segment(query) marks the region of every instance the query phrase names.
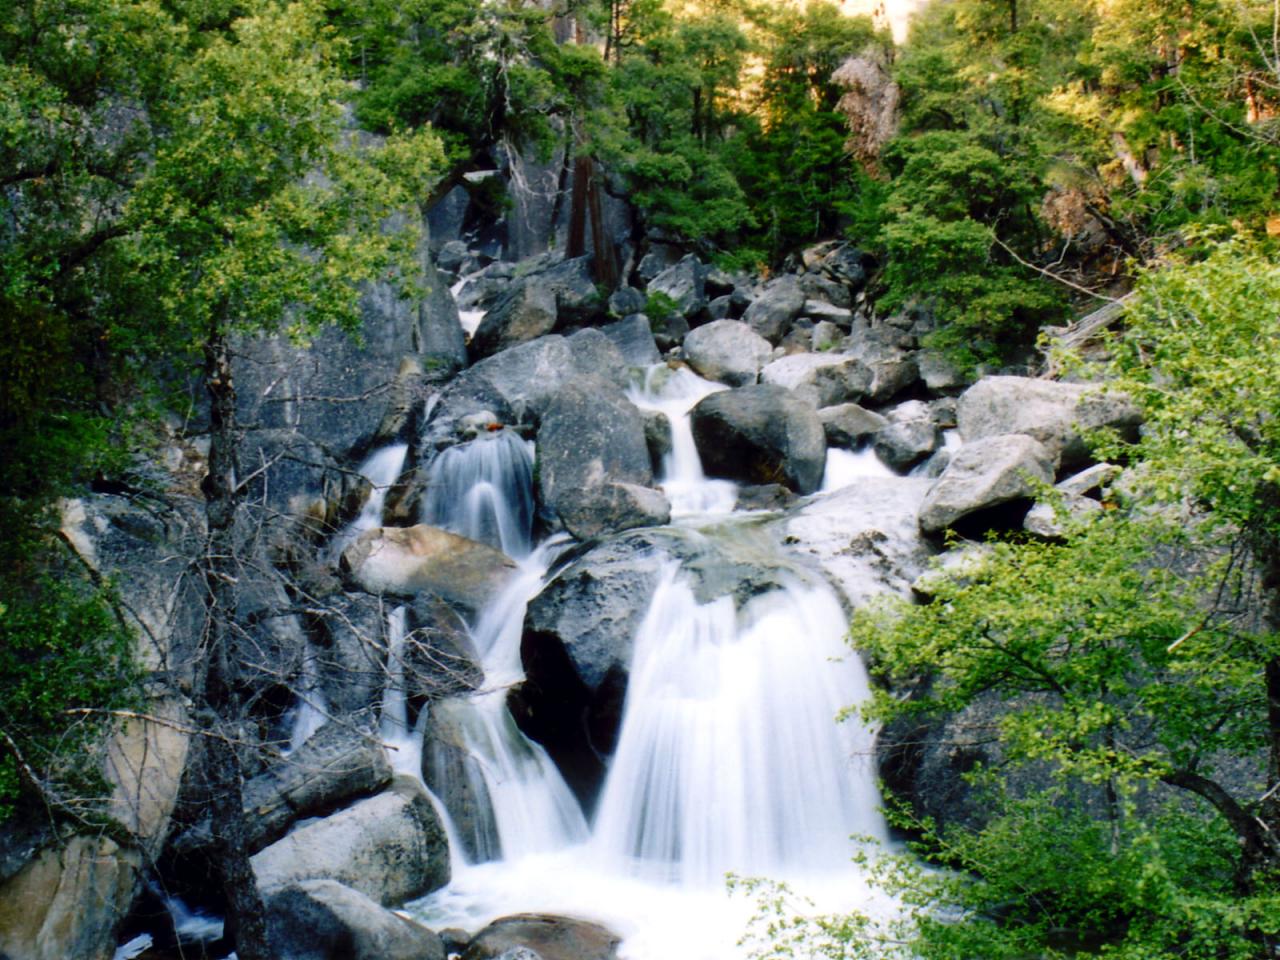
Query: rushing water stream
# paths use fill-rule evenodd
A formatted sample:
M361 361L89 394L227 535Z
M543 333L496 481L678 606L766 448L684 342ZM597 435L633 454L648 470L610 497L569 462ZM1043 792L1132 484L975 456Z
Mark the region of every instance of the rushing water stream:
M486 674L483 688L471 696L432 704L410 726L395 664L405 634L404 607L392 613L388 630L393 657L381 728L397 769L425 777L444 800L449 830L456 851L451 885L405 908L431 926L475 928L505 913L544 911L599 920L625 936L620 955L635 960L718 960L733 956L750 908L723 889L726 872L786 879L827 908L866 907L870 895L850 861L857 837L885 838L874 779L871 731L834 721L837 711L867 695L866 672L843 643L846 617L831 587L817 577L797 578L736 608L729 595L702 605L677 561L667 562L637 635L618 744L591 824L545 751L520 733L506 706L507 690L523 679L519 649L525 612L566 537L533 546L532 449L511 432L499 431L445 451L432 463L423 520L501 547L519 563L519 571L470 628ZM656 369L630 396L639 406L667 414L673 442L660 480L679 523L716 538L733 508L735 485L703 476L687 414L700 397L721 388L682 370ZM884 472L863 454L833 460L825 489ZM466 757L459 767L432 738L431 729L448 730L448 747ZM460 795L480 811L450 810L448 798ZM463 776L462 790L441 778Z

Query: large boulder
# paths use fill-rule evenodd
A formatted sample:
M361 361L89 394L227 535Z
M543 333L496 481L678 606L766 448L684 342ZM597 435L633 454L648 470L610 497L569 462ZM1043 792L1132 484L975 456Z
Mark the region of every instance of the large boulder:
M599 329L618 350L628 365L640 367L645 367L658 363L661 358L648 321L644 315L636 312Z
M549 403L564 384L582 376L597 376L607 381L612 392L619 394L627 385L628 363L607 336L596 330L583 330L570 337L551 335L502 351L465 370L440 393L425 429L423 440L429 449L454 444L459 423L469 417L487 410L500 422L510 424L536 424Z
M450 878L450 864L447 840L429 795L417 780L401 776L383 793L361 801L330 816L300 825L285 837L251 857L251 865L261 890L269 891L313 880L335 880L386 906L399 904L444 886Z
M552 332L557 322L557 306L555 290L542 276L535 276L516 281L497 304L487 311L473 334L470 345L473 358L483 358L512 346L530 341Z
M806 297L795 275L786 274L767 284L753 303L748 307L743 315L743 320L751 329L774 345L779 344L789 331L792 322L803 309Z
M299 819L336 809L360 797L372 795L392 781L392 771L367 715L348 721L326 723L299 748L244 784L245 846L253 853L278 839ZM209 820L205 819L171 842L171 851L183 855L211 847L214 841Z
M445 960L444 944L436 933L385 908L364 894L333 880L321 879L301 882L276 891L267 898L265 904L268 936L276 956L282 960Z
M341 561L343 569L360 588L370 593L388 593L406 596L429 592L477 611L495 595L515 569L514 561L492 547L435 527L420 524L405 528L376 528L365 532L343 551Z
M1044 445L1058 470L1069 470L1088 464L1090 457L1086 435L1093 429L1110 428L1132 438L1141 422L1140 412L1125 396L1104 391L1100 386L1009 376L994 376L981 379L961 395L957 410L958 426L962 439L969 441L1005 434L1022 434L1032 437Z
M826 460L826 443L822 425L814 408L784 388L771 385L755 385L712 394L698 403L691 413L694 438L707 474L751 484L781 483L802 494L813 493L820 487Z
M770 363L761 370L760 381L785 387L816 408L826 407L861 399L871 388L874 374L861 360L833 353L806 353L788 355Z
M711 322L692 331L685 337L683 349L690 366L703 377L733 386L741 386L755 383L762 367L767 363L772 352L772 346L743 322L725 319Z
M954 526L962 519L1008 505L1021 514L1015 519L1020 523L1041 485L1051 483L1053 479L1053 457L1045 447L1032 437L1022 434L1008 434L965 443L951 458L945 470L931 488L920 509L919 520L922 531L937 533ZM1007 518L994 518L995 523L1002 526Z
M642 414L631 402L610 391L607 385L592 377L565 384L545 412L537 436L538 464L538 491L541 503L562 521L570 532L584 540L604 533L665 522L670 510L659 493L646 489L654 481Z
M497 919L475 936L464 951L461 960L496 960L500 958L533 957L543 960L616 960L620 937L599 924L572 918L539 914L523 914Z
M676 310L684 317L692 317L706 306L703 272L703 268L696 256L690 254L653 277L647 285L647 290L650 295L657 293L668 297L674 302Z
M915 384L919 375L919 369L910 348L914 340L892 326L883 325L876 327L857 327L844 342L843 349L845 353L862 361L871 373L871 382L866 391L866 399L876 404L885 403Z

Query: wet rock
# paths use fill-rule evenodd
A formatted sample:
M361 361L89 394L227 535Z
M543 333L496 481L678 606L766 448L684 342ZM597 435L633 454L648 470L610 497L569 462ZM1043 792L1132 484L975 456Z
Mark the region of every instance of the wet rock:
M628 365L639 367L645 367L658 363L661 357L657 347L647 318L639 312L633 312L622 319L598 329L602 332L616 348ZM581 342L570 339L575 344Z
M826 444L822 426L814 409L784 388L771 385L755 385L712 394L698 403L691 413L694 438L708 475L757 484L782 483L801 494L813 493L821 484L826 455Z
M468 701L456 699L433 704L428 715L423 744L423 775L425 782L448 811L455 833L471 863L482 863L501 858L502 850L491 801L480 760L471 751L465 730L476 722L476 710Z
M461 960L490 960L524 958L527 952L542 960L615 960L620 937L601 925L582 920L541 914L523 914L502 918L493 922L474 937L462 955Z
M663 467L663 462L672 449L672 428L669 418L659 411L641 411L644 422L646 444L649 450L652 468L655 476L659 475Z
M805 306L805 296L795 275L786 274L766 285L759 295L743 314L743 321L755 332L773 344L778 344L788 332L792 322Z
M920 509L919 520L922 529L933 534L953 526L962 519L1005 505L1024 505L1023 516L1039 484L1051 483L1053 477L1052 456L1044 446L1029 436L1021 434L1010 434L968 442L955 453L943 473L933 485Z
M687 318L693 317L706 306L703 272L703 268L696 256L690 254L655 276L648 282L647 291L650 296L656 293L669 297L675 304L675 309L683 316Z
M861 360L834 353L810 353L806 352L784 357L768 364L761 372L761 382L785 387L816 408L827 407L860 399L871 386L873 374Z
M865 409L854 403L846 403L819 409L818 415L829 445L855 450L889 424L888 419L880 414Z
M718 320L700 327L689 333L684 342L684 353L691 367L705 378L735 386L755 383L762 367L768 362L772 349L768 342L753 331L743 322L731 320Z
M289 960L446 960L442 939L432 931L385 908L365 895L336 881L323 879L306 881L275 891L265 902L268 937L276 954Z
M905 471L934 452L941 445L941 434L933 420L930 408L921 401L910 401L893 408L888 415L889 423L876 435L874 443L876 453L882 461L899 471Z
M652 523L666 504L655 491L640 492L654 482L642 415L634 405L592 377L566 384L544 414L537 438L538 462L538 491L540 502L563 522L576 536L585 539L604 533Z
M497 549L438 528L421 524L407 528L377 528L365 532L342 552L342 567L359 587L369 593L389 593L407 596L428 591L472 610L480 610L503 585L515 568L515 564Z
M1086 435L1090 429L1111 428L1132 440L1142 419L1135 406L1126 397L1105 392L1098 386L1007 376L985 377L959 397L958 422L961 436L967 441L1004 434L1020 434L1032 437L1045 446L1056 468L1070 470L1089 464L1090 457Z
M470 693L480 688L484 681L484 672L468 626L459 613L436 596L419 596L410 605L406 618L407 633L402 654L405 691L409 696L434 701Z
M384 906L399 904L433 891L448 882L450 872L447 840L428 794L416 780L400 776L387 791L357 803L323 819L307 822L250 858L260 889L269 891L313 880L336 880Z

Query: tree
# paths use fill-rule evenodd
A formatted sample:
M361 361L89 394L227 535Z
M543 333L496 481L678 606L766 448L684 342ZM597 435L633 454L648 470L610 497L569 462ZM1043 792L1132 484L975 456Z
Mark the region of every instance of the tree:
M931 602L916 607L899 602L855 615L851 634L895 692L879 692L867 713L876 720L943 717L981 705L994 709L992 763L967 775L986 797L984 822L935 825L904 804L894 807L896 822L916 833L916 851L952 869L938 874L899 860L880 865L882 880L915 910L913 926L875 933L883 942L906 936L910 955L929 958L1051 956L1066 943L1105 945L1107 956L1264 958L1274 954L1280 931L1280 636L1276 481L1280 476L1278 358L1258 347L1280 335L1280 271L1269 252L1231 241L1201 260L1147 272L1139 285L1114 372L1147 413L1147 431L1133 448L1105 447L1130 459L1133 482L1093 519L1075 526L1063 543L998 542L981 562L931 586ZM965 910L961 921L938 915L938 903Z

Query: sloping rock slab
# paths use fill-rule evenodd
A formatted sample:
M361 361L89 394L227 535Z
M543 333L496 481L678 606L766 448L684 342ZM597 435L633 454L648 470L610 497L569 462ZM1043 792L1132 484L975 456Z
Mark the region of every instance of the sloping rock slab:
M266 902L268 936L276 955L284 960L444 960L446 953L440 937L431 930L388 910L358 891L332 880L311 880L287 887L271 895Z
M599 924L571 918L541 914L522 914L498 919L474 937L462 955L462 960L495 960L521 948L529 949L542 960L616 960L620 937Z
M1022 434L1009 434L966 443L952 458L929 492L920 508L919 521L921 529L930 533L937 533L954 526L959 521L976 513L1016 501L1029 501L1035 496L1037 485L1050 483L1053 478L1053 457L1047 449L1032 437Z
M450 877L448 842L429 796L419 783L403 775L395 780L390 790L359 802L327 818L309 821L252 857L250 862L260 887L265 891L294 885L311 880L334 879L385 906L402 903L444 886Z

